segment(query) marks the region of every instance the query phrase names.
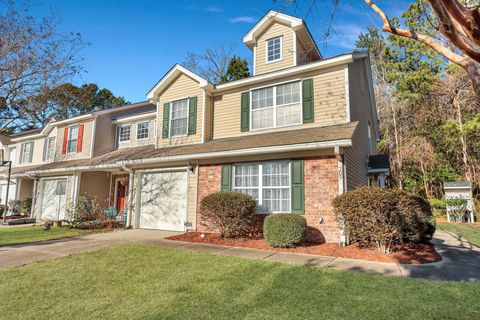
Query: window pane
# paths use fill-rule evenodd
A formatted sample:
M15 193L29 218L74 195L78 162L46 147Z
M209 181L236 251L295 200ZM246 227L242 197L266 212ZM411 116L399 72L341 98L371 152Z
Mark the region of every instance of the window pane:
M297 104L293 105L281 106L277 107L277 114L276 116L277 126L283 126L296 124L300 124L302 119L301 118L301 104Z
M286 212L290 211L290 192L289 188L277 188L275 189L265 188L262 193L263 201L262 205L263 209L267 212Z
M67 138L72 139L77 139L78 135L78 126L72 126L71 128L70 126L68 133L69 133L69 137Z
M147 139L149 135L149 122L145 122L137 124L137 139Z
M273 122L274 118L273 117L273 112L274 112L273 108L267 108L269 109L264 109L252 111L252 129L256 129L269 128L273 127L274 123Z
M276 93L276 104L279 105L297 103L301 102L300 101L300 82L293 82L295 83L290 83L277 86Z
M281 58L281 42L280 37L279 37L272 39L268 40L267 49L267 59L268 61L272 61L277 60Z
M272 187L279 187L284 186L289 187L289 164L285 162L281 163L267 163L263 165L263 173L262 182L263 186Z
M250 165L252 164L247 164L243 165L236 165L235 167L234 188L251 187L258 187L259 183L259 166L256 164Z
M259 199L259 189L255 189L249 188L250 189L235 188L234 191L237 192L249 195L252 196L257 202Z
M130 141L131 127L132 126L121 126L119 130L119 142L123 142Z
M268 87L270 88L265 88L252 91L252 110L269 107L273 106L273 87Z
M171 103L171 121L170 136L175 136L186 135L188 131L188 99L177 101Z

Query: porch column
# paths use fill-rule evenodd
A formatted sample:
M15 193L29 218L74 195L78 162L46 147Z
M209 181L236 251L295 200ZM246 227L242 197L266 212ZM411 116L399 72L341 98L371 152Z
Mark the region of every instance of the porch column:
M72 197L72 203L74 207L79 193L81 180L81 172L75 172L73 176L73 180Z
M384 188L385 186L385 175L384 173L380 173L379 176L379 186L380 188Z
M37 204L38 184L39 179L40 178L36 177L32 180L34 180L33 190L32 197L32 202L30 216L32 218L36 217L35 216L35 212L36 212L35 208Z
M128 192L127 205L127 217L126 226L127 228L131 227L131 220L133 212L132 207L133 209L133 200L134 194L133 196L134 190L135 190L134 185L136 182L135 176L135 172L130 169L128 170L129 174Z
M344 170L344 156L340 153L340 149L339 147L335 147L335 153L337 161L338 183L338 195L342 195L345 191ZM346 237L345 227L343 222L341 222L340 224L339 222L340 234L340 241L341 245L345 246L348 242L347 235Z

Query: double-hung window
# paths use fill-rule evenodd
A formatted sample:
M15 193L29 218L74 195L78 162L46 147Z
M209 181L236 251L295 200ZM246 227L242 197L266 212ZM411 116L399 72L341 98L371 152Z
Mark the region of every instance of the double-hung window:
M32 162L33 150L33 142L27 142L21 144L21 149L20 160L22 164L26 163L30 163Z
M149 123L147 120L146 122L142 122L137 124L137 129L136 138L137 140L141 140L148 139L149 137Z
M282 47L282 37L280 36L267 40L266 52L267 62L268 63L282 60L282 55L281 51Z
M188 114L189 110L188 105L189 107L188 98L183 100L179 100L171 103L170 112L171 112L170 119L170 137L183 136L188 135Z
M68 133L67 148L67 153L73 153L77 152L78 138L78 129L79 129L78 125L74 125L74 126L69 127Z
M250 195L257 200L259 208L259 212L266 213L272 213L291 212L290 170L290 163L287 161L279 161L277 162L251 163L238 164L233 166L233 191Z
M50 161L54 160L55 150L55 143L56 137L48 137L50 138L46 138L45 143L44 157L44 161Z
M119 143L125 142L129 142L130 141L131 129L131 125L123 125L125 126L121 126L119 129L118 139Z
M251 130L263 129L286 126L298 124L302 123L302 114L300 81L293 82L251 91Z

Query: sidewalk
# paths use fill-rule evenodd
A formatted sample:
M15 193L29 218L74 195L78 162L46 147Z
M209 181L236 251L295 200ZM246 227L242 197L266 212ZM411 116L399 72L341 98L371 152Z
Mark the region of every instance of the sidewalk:
M172 232L134 229L79 237L28 244L0 247L0 269L18 266L39 261L43 261L126 243L149 243L174 248L224 255L228 255L315 267L364 272L384 275L442 280L465 281L480 281L480 248L473 246L452 234L440 230L436 232L433 242L437 250L443 257L442 261L435 263L420 265L406 265L394 263L385 263L362 260L293 253L289 253L245 248L217 246L215 245L168 240L164 238L176 234Z

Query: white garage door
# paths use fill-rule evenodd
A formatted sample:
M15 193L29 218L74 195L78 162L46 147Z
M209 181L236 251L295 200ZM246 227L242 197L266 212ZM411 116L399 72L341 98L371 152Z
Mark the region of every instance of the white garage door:
M43 182L42 205L41 220L65 220L66 195L66 191L67 179L53 179L51 180L44 180Z
M178 231L183 231L187 212L187 172L155 172L153 173L143 173L141 178L140 195L140 201L139 228L156 229Z

